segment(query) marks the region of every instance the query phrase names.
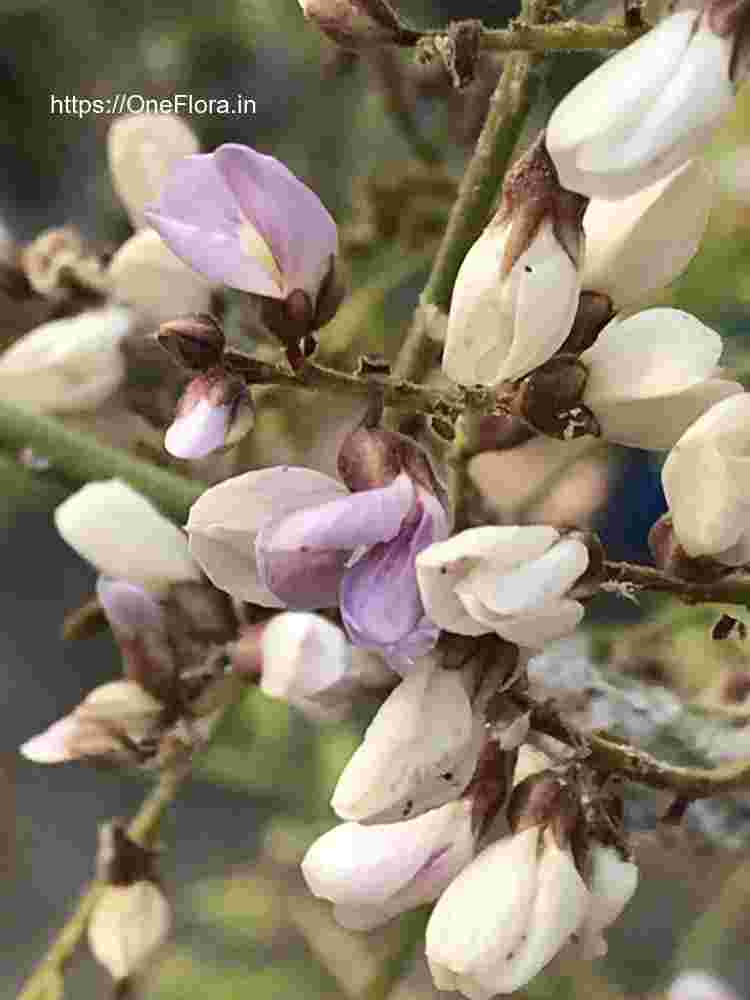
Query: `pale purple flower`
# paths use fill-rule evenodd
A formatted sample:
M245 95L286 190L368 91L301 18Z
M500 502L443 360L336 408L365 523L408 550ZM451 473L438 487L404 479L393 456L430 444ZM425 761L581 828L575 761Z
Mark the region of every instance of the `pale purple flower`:
M356 645L373 647L390 657L415 657L433 646L438 629L426 621L416 579L415 558L431 542L448 537L449 519L436 495L402 471L387 486L350 493L338 481L311 469L283 466L248 473L222 482L206 491L192 507L187 525L192 553L216 586L237 598L266 606L306 610L339 606L347 632Z
M317 196L278 160L238 144L225 144L211 154L187 156L178 163L163 187L158 202L144 215L170 249L196 271L215 282L263 296L284 301L293 290L302 289L315 302L337 251L337 226Z

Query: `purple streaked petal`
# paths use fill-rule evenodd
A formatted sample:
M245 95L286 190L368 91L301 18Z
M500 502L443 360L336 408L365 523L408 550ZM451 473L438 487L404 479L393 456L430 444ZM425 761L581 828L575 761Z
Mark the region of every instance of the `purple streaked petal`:
M227 187L231 190L243 214L264 238L278 263L284 277L286 292L302 287L315 299L322 281L329 269L331 257L337 254L337 229L334 221L316 194L302 182L280 161L242 145L226 144L215 150L215 163Z
M352 551L360 546L368 546L394 538L399 532L405 518L414 504L415 491L411 479L402 473L387 487L350 494L315 507L311 506L293 512L266 525L258 534L257 549L266 553L333 549Z
M383 648L390 647L407 639L422 622L424 611L417 583L415 560L418 553L435 540L435 520L420 503L418 511L404 524L397 536L390 541L377 544L346 572L342 583L341 598L342 619L350 638L355 644Z
M350 550L330 549L310 550L306 548L292 550L263 548L256 543L256 554L259 577L263 584L290 610L308 611L337 605L340 585L350 556Z
M214 154L197 154L185 158L176 165L162 190L159 200L144 213L146 219L173 252L193 269L213 281L246 291L275 298L283 298L283 289L259 260L244 251L241 241L241 228L246 221L235 196L219 170Z
M176 457L184 459L200 459L224 446L228 429L237 407L235 403L214 406L206 398L198 401L188 414L177 417L166 431L164 445L167 452Z
M129 635L146 630L164 631L163 613L159 603L150 592L141 587L122 580L101 576L97 579L96 590L97 597L111 627L115 630Z
M403 677L407 676L416 669L422 669L421 665L417 663L418 659L428 653L435 645L440 633L440 628L425 615L414 629L396 643L382 645L378 647L389 667Z

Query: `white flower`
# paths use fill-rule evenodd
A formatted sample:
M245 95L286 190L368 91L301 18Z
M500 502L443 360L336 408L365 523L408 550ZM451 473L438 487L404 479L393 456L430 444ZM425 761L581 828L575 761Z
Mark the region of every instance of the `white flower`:
M720 336L688 313L669 308L654 308L624 318L615 317L599 335L595 344L580 356L589 373L582 400L594 413L605 439L632 447L651 449L669 449L691 424L717 401L743 391L738 383L715 377L722 348Z
M371 930L400 913L436 899L472 858L474 846L471 819L472 801L463 799L427 812L416 818L403 822L365 826L355 823L345 823L327 832L311 846L302 863L302 872L313 895L333 901L335 919L345 927L355 930Z
M474 715L460 672L443 670L426 657L418 670L406 677L387 698L365 733L364 740L343 771L331 800L332 809L343 819L361 822L389 822L410 817L456 799L467 786L474 772L485 737L483 720Z
M106 887L96 903L88 925L88 942L95 959L106 968L115 980L126 979L139 970L151 955L167 938L171 923L171 912L169 904L160 889L152 882L142 880L126 886L111 885Z
M200 570L189 555L187 540L182 531L160 514L148 500L120 479L88 483L56 508L54 516L57 529L66 542L107 577L124 580L153 591L161 591L178 582L201 579Z
M662 471L662 481L672 517L673 528L679 542L691 557L709 556L731 566L750 562L750 396L743 393L717 403L684 433L668 456Z
M449 540L431 545L417 556L417 574L422 598L428 617L445 630L470 635L479 635L494 631L509 641L533 648L541 648L546 642L572 631L584 616L581 604L565 595L588 566L588 552L584 543L574 538L564 538L556 529L546 526L500 527L485 526L464 531Z
M589 203L583 222L586 239L586 251L582 282L583 289L608 294L616 310L643 299L651 293L666 286L682 273L697 252L709 219L713 190L713 175L699 160L692 160L680 167L671 174L622 201L616 202L594 199Z
M557 239L552 221L545 219L528 247L506 273L504 259L513 223L491 222L466 255L456 278L450 309L443 361L443 372L454 381L466 385L480 384L493 385L508 379L516 379L548 360L562 344L570 332L577 308L581 276L566 250Z
M594 843L589 852L590 872L587 880L591 896L591 906L580 933L584 958L602 957L607 951L607 946L602 934L620 915L634 894L638 884L638 869L635 863L623 860L617 848Z
M114 188L127 210L134 228L141 229L145 224L142 211L146 205L158 198L164 183L176 163L184 157L199 152L198 140L188 124L177 115L142 113L123 116L114 121L108 130L107 147L110 172ZM182 312L191 311L185 307Z
M590 894L577 871L570 850L559 848L548 831L542 835L538 825L498 841L487 848L448 886L433 910L426 932L426 954L435 984L440 990L458 990L472 1000L486 1000L498 993L511 993L523 986L544 967L577 931L585 919L590 903Z
M695 9L677 12L594 71L567 95L552 114L547 131L547 147L556 166L562 186L589 196L615 200L629 195L662 178L695 154L707 141L733 103L735 89L729 74L733 45L732 38L719 38Z
M204 313L210 311L211 297L211 284L201 275L190 269L167 247L157 232L150 228L141 230L123 243L114 255L109 265L108 272L114 298L136 310L143 320L156 326L179 315L190 313Z
M96 409L117 390L125 375L125 361L120 349L120 343L133 326L132 312L122 307L110 306L45 323L21 338L0 356L0 393L4 399L21 404L39 412L69 413Z

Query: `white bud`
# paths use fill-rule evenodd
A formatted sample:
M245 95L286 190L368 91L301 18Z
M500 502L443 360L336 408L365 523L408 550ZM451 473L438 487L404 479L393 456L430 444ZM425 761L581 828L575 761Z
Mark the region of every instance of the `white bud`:
M114 298L136 310L143 320L155 326L185 313L204 313L209 311L211 300L211 286L207 279L193 271L172 252L153 229L144 229L124 242L111 259L108 270Z
M587 568L589 559L586 545L578 539L562 538L555 528L544 526L505 527L486 526L465 531L444 542L434 543L417 556L416 565L420 591L427 615L442 628L462 634L477 635L494 631L508 641L532 648L541 648L546 642L572 631L584 616L581 604L567 597L568 591Z
M713 190L713 175L699 160L692 160L661 180L619 202L596 199L591 201L584 216L583 224L586 237L586 252L582 283L583 289L607 294L617 311L668 285L683 272L697 252L709 219Z
M455 989L473 1000L486 1000L498 993L511 993L523 986L551 960L583 923L589 906L590 895L578 873L569 850L560 848L549 833L545 833L540 856L540 827L532 826L517 834L504 838L489 846L453 881L440 898L429 921L426 938L426 955L437 989Z
M324 718L328 709L334 713L337 707L349 708L350 703L347 691L342 690L340 698L335 698L335 689L342 687L352 668L351 648L340 629L318 615L304 612L288 612L276 616L264 627L261 642L262 669L260 688L269 696L286 700L314 717Z
M480 384L493 385L508 379L516 379L548 360L559 348L569 334L576 312L580 287L579 272L565 249L558 240L551 221L544 221L528 246L517 258L508 272L504 272L504 261L513 223L492 222L466 255L456 279L450 308L442 371L454 381L466 385Z
M162 186L176 162L186 156L199 152L200 147L197 138L187 123L176 115L143 113L124 116L115 120L109 128L107 143L109 166L114 187L129 214L134 228L139 229L144 226L143 209L150 203L158 199Z
M731 38L720 38L709 29L704 18L693 9L676 13L600 66L569 93L554 111L547 129L547 145L564 187L588 196L612 200L624 198L666 176L701 149L734 103L734 87L729 75L733 44Z
M747 455L750 444L750 395L741 393L717 403L687 429L668 456L662 470L662 480L677 540L691 557L709 556L730 566L741 565L750 561L750 460Z
M151 882L142 880L127 886L107 886L97 901L88 923L88 939L91 950L97 961L106 968L115 980L126 979L141 969L156 949L162 945L168 936L171 924L171 910L168 902L159 888Z
M333 809L341 818L361 822L385 822L408 818L457 798L471 781L485 737L483 720L475 716L460 673L439 668L426 659L423 667L405 678L385 701L367 730L362 744L350 760L340 778L331 801Z
M665 449L671 447L692 423L716 402L742 391L742 385L715 376L722 349L720 335L689 314L672 308L654 308L622 318L618 315L601 332L594 345L583 353L580 359L590 372L582 398L596 418L606 439L631 447Z
M302 872L312 893L335 903L334 916L342 925L355 930L368 930L388 921L397 914L435 899L472 858L474 846L471 817L472 807L470 800L459 800L405 822L366 826L355 823L343 824L326 833L311 846L302 863Z
M160 591L177 582L202 579L200 571L189 555L187 541L183 532L158 512L148 500L121 480L90 482L58 506L54 515L57 528L65 541L106 576L127 581L153 591Z
M69 413L96 409L116 391L125 376L125 363L119 344L132 328L132 313L123 307L109 306L45 323L21 338L0 356L0 394L6 399L42 413Z

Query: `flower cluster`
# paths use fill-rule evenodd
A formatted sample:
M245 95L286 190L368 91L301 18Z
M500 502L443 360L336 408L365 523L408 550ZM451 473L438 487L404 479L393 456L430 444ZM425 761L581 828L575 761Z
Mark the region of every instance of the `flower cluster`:
M78 706L21 747L25 757L44 764L92 756L149 767L180 768L205 741L222 711L247 684L291 704L319 723L341 720L364 691L376 692L381 704L335 787L330 806L343 822L310 846L301 869L313 894L334 903L334 917L348 929L369 930L416 906L435 901L426 936L426 956L437 987L480 1000L520 989L563 949L589 959L606 953L604 934L634 894L639 874L628 850L620 801L586 760L549 741L536 753L542 730L528 699L526 666L533 653L575 630L606 575L604 552L595 534L563 525L477 524L445 490L436 436L411 437L384 426L383 385L406 391L381 360L369 358L356 373L333 373L369 394L367 410L332 445L339 479L306 465L242 462L215 476L192 505L183 531L121 480L90 483L56 509L61 536L100 572L96 598L122 654L125 675L93 690ZM497 213L466 255L457 275L445 332L442 373L459 405L477 384L527 431L566 440L590 433L624 446L670 451L662 470L670 512L651 532L655 555L670 571L714 578L750 562L750 413L742 385L721 376L721 336L685 311L639 307L683 272L698 249L711 208L711 176L695 156L730 105L744 68L742 22L723 0L710 0L703 11L679 11L584 80L554 111L547 130L506 175ZM39 409L66 412L100 408L128 377L123 342L140 327L160 325L158 340L184 374L163 439L167 454L187 461L226 451L255 426L250 388L265 357L242 354L209 309L226 288L238 291L266 340L284 348L276 373L304 390L318 336L339 307L337 226L317 196L277 159L233 143L204 155L184 123L141 116L115 124L109 136L113 181L137 231L105 266L67 236L26 260L37 286L58 292L71 280L97 294L96 306L41 326L0 357L0 382L7 394ZM117 979L126 979L166 935L171 915L148 856L120 831L103 878L107 885L88 927L92 949ZM324 4L302 3L304 13L335 38L404 41L408 33L387 5L341 5L334 25ZM696 494L696 480L713 486Z

